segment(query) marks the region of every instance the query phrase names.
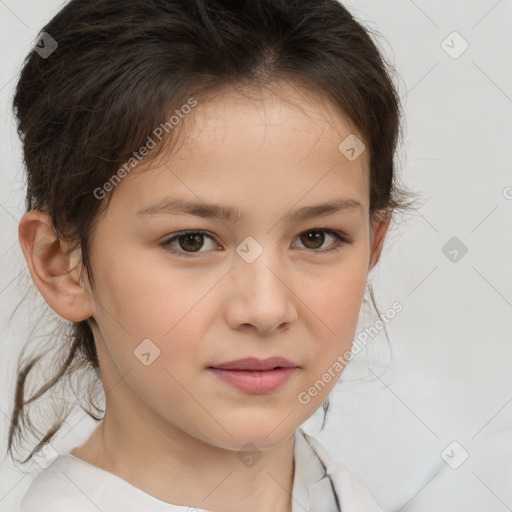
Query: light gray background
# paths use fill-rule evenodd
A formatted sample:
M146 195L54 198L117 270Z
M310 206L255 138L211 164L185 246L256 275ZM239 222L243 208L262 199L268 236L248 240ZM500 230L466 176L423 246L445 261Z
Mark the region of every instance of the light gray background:
M368 0L344 2L357 18L385 37L379 43L399 72L398 80L407 118L404 146L400 153L403 182L424 199L419 212L402 220L388 237L380 264L370 274L382 314L397 300L404 308L386 327L393 351L391 355L382 331L351 363L334 391L328 424L321 433L318 412L304 425L361 476L386 511L433 512L504 512L512 509L512 256L512 1ZM2 172L0 176L0 238L3 250L0 271L0 311L1 333L0 404L2 427L0 446L5 454L17 354L29 333L32 302L25 304L10 324L8 318L24 291L27 273L17 238L17 223L24 210L24 187L20 148L10 110L13 89L21 63L43 24L55 14L62 2L55 0L0 0L0 88ZM14 468L7 457L0 468L0 511L16 512L21 497L40 466ZM52 445L59 451L70 449L86 437L94 424L78 411ZM455 30L470 44L459 58L452 58L440 45ZM441 250L453 236L466 246L469 252L454 262ZM465 449L470 457L457 469L452 469L440 455L455 440L458 444L454 451L447 450L453 462ZM375 315L361 314L359 332L376 322ZM452 36L446 43L456 52L461 42Z

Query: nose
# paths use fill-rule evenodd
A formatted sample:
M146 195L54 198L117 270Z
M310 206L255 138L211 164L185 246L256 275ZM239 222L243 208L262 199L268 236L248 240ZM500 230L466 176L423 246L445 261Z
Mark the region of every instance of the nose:
M226 319L231 328L237 330L253 330L262 335L269 335L276 331L288 329L297 317L296 301L299 300L293 292L290 280L290 272L286 271L286 266L278 261L278 257L269 250L264 250L258 258L250 263L239 257L235 258L234 267L230 273L231 279L229 297L225 311Z

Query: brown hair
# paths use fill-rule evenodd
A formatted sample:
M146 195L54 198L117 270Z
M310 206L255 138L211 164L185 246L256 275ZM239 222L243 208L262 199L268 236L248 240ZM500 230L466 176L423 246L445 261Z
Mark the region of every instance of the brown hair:
M405 200L410 193L397 185L395 151L401 131L400 100L391 79L391 69L385 62L367 30L336 0L115 0L72 0L42 29L59 44L46 58L32 50L25 59L13 101L27 174L26 210L42 210L50 215L57 237L72 243L70 251L79 247L87 279L94 283L88 255L91 234L102 208L108 207L111 193L99 202L93 191L106 183L133 152L143 145L156 127L166 122L169 115L190 99L210 95L228 86L270 84L282 79L311 87L344 112L362 135L370 155L370 215L384 214L390 217L396 209L406 210L412 205ZM12 419L8 437L8 451L11 455L26 427L33 431L27 406L80 371L92 377L88 406L82 407L93 419L100 420L102 410L92 400L92 387L101 381L94 339L88 320L66 324L65 343L59 346L60 359L53 360L53 375L26 400L26 379L46 353L19 362ZM23 462L28 460L57 433L63 422L62 418L38 438L39 442ZM77 392L78 401L84 392Z

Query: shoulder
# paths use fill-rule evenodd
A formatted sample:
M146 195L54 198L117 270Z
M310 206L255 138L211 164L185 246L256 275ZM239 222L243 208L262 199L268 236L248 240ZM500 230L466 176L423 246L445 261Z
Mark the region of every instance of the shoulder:
M139 512L143 510L151 510L151 512L173 512L179 509L150 495L114 474L90 464L68 453L64 453L58 456L51 465L39 472L30 484L21 501L20 512L119 512Z
M20 508L20 512L60 512L69 511L71 507L75 512L87 512L94 510L97 512L97 508L91 503L87 503L87 498L81 493L80 489L74 482L78 468L74 467L73 462L66 453L58 456L51 465L41 471L35 476L24 495L21 502Z
M304 438L314 450L325 467L327 473L330 477L340 506L343 512L383 512L375 498L369 489L360 477L354 472L350 466L343 461L333 457L322 443L300 429Z

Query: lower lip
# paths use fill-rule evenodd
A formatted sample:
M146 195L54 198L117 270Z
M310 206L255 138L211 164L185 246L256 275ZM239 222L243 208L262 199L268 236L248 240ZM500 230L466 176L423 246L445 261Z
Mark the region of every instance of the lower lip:
M264 371L240 370L227 370L215 368L208 368L212 373L222 380L239 389L252 393L264 393L272 391L284 384L291 376L294 371L298 369L297 367L290 367Z

